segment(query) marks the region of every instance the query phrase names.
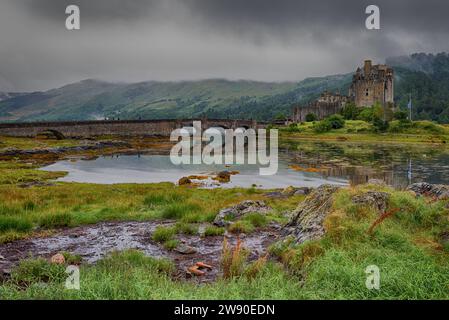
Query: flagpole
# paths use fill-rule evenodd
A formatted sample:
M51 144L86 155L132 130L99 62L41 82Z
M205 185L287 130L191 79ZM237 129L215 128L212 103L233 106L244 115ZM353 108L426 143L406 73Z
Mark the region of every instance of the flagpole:
M411 93L409 93L409 118L411 122L412 120L412 106Z

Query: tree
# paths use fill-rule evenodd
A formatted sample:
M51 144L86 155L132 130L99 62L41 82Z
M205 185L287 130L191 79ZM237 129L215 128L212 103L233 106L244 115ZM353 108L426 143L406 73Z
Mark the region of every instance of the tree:
M342 110L341 113L345 120L356 120L359 115L361 110L352 102L349 103L348 102Z
M319 122L315 124L313 128L316 133L320 133L327 132L333 129L339 129L344 127L345 125L345 121L341 115L336 114L331 116L330 116Z
M394 119L397 120L406 120L408 117L408 113L405 111L401 110L394 112Z
M384 121L383 119L376 115L373 120L372 122L373 126L375 132L384 132L388 130L389 126L389 125L388 121Z
M344 127L345 125L345 121L343 117L340 115L337 114L330 116L324 120L324 121L328 122L331 129L339 129Z
M306 115L305 120L307 122L312 122L317 120L317 118L315 114L311 113L310 113Z
M357 119L362 120L367 122L371 122L373 119L373 108L371 107L367 107L369 108L363 108L360 112L357 118Z
M275 118L275 120L286 120L286 116L282 113L278 113Z

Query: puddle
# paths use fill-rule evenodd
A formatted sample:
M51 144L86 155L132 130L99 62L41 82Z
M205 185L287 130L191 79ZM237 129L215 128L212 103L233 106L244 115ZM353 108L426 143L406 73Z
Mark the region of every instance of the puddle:
M104 222L93 225L65 229L50 237L25 239L6 244L0 246L0 270L9 270L21 260L30 256L48 258L61 251L65 251L82 256L83 263L94 263L112 251L120 251L128 249L137 249L152 257L159 258L165 257L172 260L177 268L177 278L186 278L186 269L197 262L202 261L213 266L213 270L196 279L201 282L214 281L220 274L220 265L223 237L221 236L202 238L198 235L185 236L181 235L176 236L181 242L196 249L196 254L185 254L165 250L162 245L151 241L151 235L157 226L168 226L174 224L174 221L150 221L148 222ZM278 236L278 226L273 225L269 228L241 238L244 247L251 251L250 260L254 260L265 254L268 245L275 241ZM233 235L227 235L229 243L233 245L237 242L237 237Z

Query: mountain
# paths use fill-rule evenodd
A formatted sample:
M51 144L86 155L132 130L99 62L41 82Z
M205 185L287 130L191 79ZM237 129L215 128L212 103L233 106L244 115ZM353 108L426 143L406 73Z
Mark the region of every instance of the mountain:
M27 93L18 93L4 92L0 92L0 101L6 100L9 99L23 95L29 94Z
M95 80L86 80L44 92L36 92L11 98L0 102L0 121L78 120L111 118L132 119L194 118L204 116L211 118L237 118L270 119L280 113L289 115L292 103L313 98L324 89L340 87L342 83L349 83L350 76L346 75L324 77L307 79L298 83L289 82L279 83L271 83L252 81L232 81L217 79L194 81L166 82L158 82L154 81L128 84L124 83L111 83Z
M391 58L386 60L386 63L394 67L396 76L395 81L395 100L397 105L401 108L406 109L410 94L412 98L413 112L415 119L432 120L442 123L449 123L449 54L445 53L433 54L418 53L408 56Z
M293 104L303 104L316 98L325 89L347 93L352 77L352 72L348 74L309 78L299 82L274 83L251 81L232 81L217 79L194 81L162 82L152 81L136 83L113 83L90 79L47 91L24 94L0 94L0 121L31 121L82 120L112 118L131 119L196 118L204 116L211 118L231 118L269 120L281 115L289 115ZM389 58L385 61L395 69L395 102L401 108L406 108L410 92L412 96L414 118L435 120L440 122L449 123L449 55L445 53L433 54L418 53L407 56Z

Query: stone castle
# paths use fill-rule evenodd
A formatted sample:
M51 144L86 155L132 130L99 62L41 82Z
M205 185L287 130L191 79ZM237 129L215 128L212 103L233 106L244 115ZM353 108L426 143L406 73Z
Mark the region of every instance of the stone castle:
M303 122L308 114L314 114L317 119L322 119L330 115L335 114L341 111L347 103L352 102L358 107L368 107L378 103L385 107L394 105L394 73L392 68L382 64L376 65L372 65L371 60L366 60L362 70L359 66L353 77L348 96L342 95L338 93L331 93L327 91L321 94L318 99L304 106L295 106L293 109L292 121L297 122Z

